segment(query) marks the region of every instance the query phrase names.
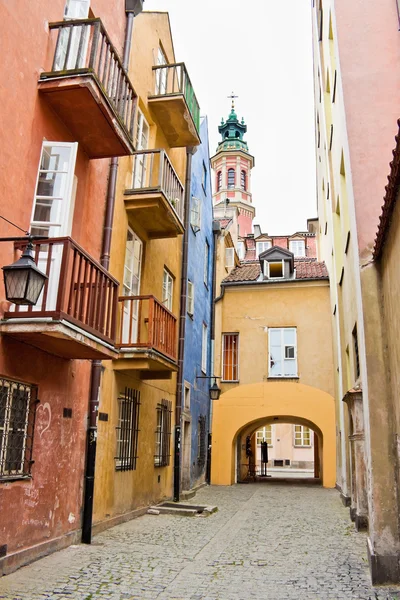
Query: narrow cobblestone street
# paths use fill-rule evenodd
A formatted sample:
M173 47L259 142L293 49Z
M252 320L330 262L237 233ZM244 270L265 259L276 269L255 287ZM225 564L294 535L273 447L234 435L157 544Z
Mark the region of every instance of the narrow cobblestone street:
M255 484L203 489L190 502L194 504L213 504L218 506L218 512L208 517L144 516L95 536L93 546L74 546L36 562L0 580L0 598L11 600L93 600L97 599L120 600L146 599L173 600L244 600L252 598L275 600L301 600L400 599L400 588L375 588L371 586L367 563L365 534L355 533L346 510L340 502L338 492L313 486Z

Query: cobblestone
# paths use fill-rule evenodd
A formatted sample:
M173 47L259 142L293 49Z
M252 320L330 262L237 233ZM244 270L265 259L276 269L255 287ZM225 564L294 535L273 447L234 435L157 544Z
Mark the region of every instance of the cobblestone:
M249 599L286 600L400 600L400 587L372 587L367 563L365 534L355 532L349 517L349 511L341 505L337 491L309 486L260 484L202 488L191 502L195 504L216 504L220 511L208 517L191 518L168 515L147 515L104 532L95 537L92 546L73 546L34 563L0 580L0 598L10 600L243 600Z

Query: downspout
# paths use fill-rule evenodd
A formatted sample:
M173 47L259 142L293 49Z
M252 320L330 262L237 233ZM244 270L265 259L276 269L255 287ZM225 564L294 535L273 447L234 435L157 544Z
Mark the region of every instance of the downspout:
M211 305L211 329L210 333L211 351L211 373L213 377L215 375L214 366L215 333L215 306L216 300L215 296L216 290L216 276L217 254L217 241L221 231L220 223L214 219L212 224L213 240L213 271L211 295L212 300ZM211 462L212 454L211 450L212 442L212 426L213 402L210 398L210 406L208 428L207 463L206 474L206 482L210 485L211 477ZM211 378L211 384L214 382Z
M91 378L89 398L86 464L84 484L84 499L82 529L82 543L91 544L92 532L92 523L94 496L95 470L97 443L97 423L102 365L100 360L93 360L91 364ZM100 262L105 269L109 269L112 230L115 202L118 167L118 158L113 157L110 162L105 214ZM123 61L123 66L126 72L128 71L132 37L134 12L128 12L125 33Z
M181 446L181 423L184 368L185 335L186 323L187 289L189 233L190 221L190 205L191 189L192 167L192 157L196 150L194 147L186 147L186 154L185 196L184 207L184 230L182 246L182 263L180 304L179 329L178 365L176 393L175 431L174 444L174 487L173 489L174 501L178 502L180 498L180 478Z

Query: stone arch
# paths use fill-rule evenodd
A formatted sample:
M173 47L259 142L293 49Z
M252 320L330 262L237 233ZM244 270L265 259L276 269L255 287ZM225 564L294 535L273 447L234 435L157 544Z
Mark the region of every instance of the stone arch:
M235 481L235 463L236 441L239 433L248 427L262 423L273 422L275 417L282 418L287 422L307 425L317 432L321 449L322 481L324 487L335 488L336 476L336 438L334 398L329 394L317 388L298 383L282 381L276 381L237 386L222 394L219 400L213 403L212 440L212 460L211 483L215 485L232 485Z

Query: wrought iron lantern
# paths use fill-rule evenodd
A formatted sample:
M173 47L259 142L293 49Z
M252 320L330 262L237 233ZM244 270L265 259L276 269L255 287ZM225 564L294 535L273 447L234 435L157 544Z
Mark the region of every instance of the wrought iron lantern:
M221 392L221 389L219 388L215 379L213 385L210 387L209 392L211 401L212 400L219 400Z
M2 267L7 300L17 305L35 305L38 300L48 276L41 271L35 263L33 255L33 245L30 239L21 257L17 261L10 265Z

